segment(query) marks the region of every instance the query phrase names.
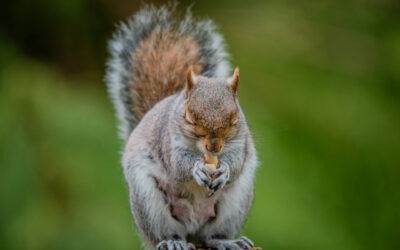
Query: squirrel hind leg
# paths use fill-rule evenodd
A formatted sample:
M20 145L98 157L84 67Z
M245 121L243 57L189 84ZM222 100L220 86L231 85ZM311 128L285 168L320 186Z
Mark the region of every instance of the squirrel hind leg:
M246 237L244 236L243 236L238 239L231 240L227 239L211 239L206 242L206 246L209 248L224 249L242 249L249 250L253 248L254 246L253 242Z
M196 247L191 243L189 243L183 240L164 240L157 244L156 249L159 250L174 250L178 249L187 250L196 250Z

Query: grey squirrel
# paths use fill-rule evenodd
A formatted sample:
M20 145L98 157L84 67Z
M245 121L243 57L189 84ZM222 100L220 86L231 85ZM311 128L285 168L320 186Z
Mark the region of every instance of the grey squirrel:
M254 177L257 165L256 150L243 113L238 102L237 93L239 81L239 72L237 68L230 77L231 69L223 39L210 20L195 20L189 10L180 16L174 5L156 7L152 5L147 5L118 28L109 44L110 58L107 64L106 82L120 121L120 130L122 138L126 141L122 162L125 179L128 185L131 208L138 229L146 243L155 249L195 249L195 243L204 247L220 249L250 249L254 244L245 237L234 239L242 227L253 199ZM218 167L213 173L206 167L204 154L218 157Z

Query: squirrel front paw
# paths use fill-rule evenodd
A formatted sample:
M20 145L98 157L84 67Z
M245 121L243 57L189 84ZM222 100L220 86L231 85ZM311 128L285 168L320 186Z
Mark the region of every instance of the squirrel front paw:
M230 176L229 169L226 164L221 164L219 168L214 172L212 174L213 179L212 183L210 187L211 189L216 190L223 188L229 179Z
M212 175L205 165L204 162L198 161L195 165L192 173L193 177L199 185L211 188L212 183L213 183L212 179Z
M225 164L221 164L221 166L212 173L207 169L206 165L202 162L197 162L194 168L193 167L193 172L192 174L194 178L199 185L207 187L211 189L216 190L223 188L229 179L230 176L229 169Z

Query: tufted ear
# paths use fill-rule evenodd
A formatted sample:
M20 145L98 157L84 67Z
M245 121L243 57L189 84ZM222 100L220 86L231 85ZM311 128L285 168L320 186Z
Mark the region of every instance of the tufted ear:
M237 66L234 71L234 73L232 77L228 80L228 85L232 90L235 95L237 92L239 81L239 70Z
M184 93L186 98L187 98L190 91L197 82L196 76L194 72L193 71L193 66L190 66L188 70L187 81L185 87Z

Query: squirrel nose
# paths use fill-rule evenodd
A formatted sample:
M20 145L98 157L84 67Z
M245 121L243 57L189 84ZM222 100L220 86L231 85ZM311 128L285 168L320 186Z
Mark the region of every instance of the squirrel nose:
M206 144L206 147L207 151L211 152L212 153L216 153L220 152L221 148L222 147L218 147L218 145Z

